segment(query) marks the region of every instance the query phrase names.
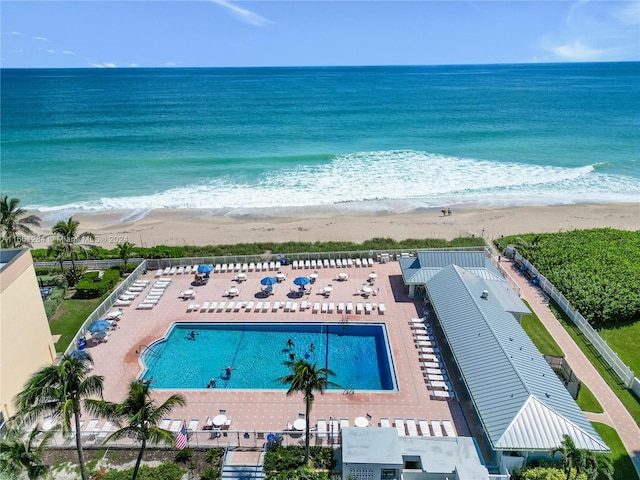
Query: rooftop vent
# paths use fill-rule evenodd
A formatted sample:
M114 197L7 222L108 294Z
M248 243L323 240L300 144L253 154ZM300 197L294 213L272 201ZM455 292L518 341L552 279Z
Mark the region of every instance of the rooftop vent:
M487 299L489 294L488 290L484 290L481 295L481 298L486 300Z

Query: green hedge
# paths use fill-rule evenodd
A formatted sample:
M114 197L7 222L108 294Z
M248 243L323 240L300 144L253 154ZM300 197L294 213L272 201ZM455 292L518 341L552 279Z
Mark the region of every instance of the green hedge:
M101 280L97 281L100 272L87 272L83 277L81 281L76 284L76 296L79 298L94 298L102 296L114 287L120 279L120 273L118 269L111 268L105 271Z
M40 287L55 286L62 282L64 278L62 275L38 275L37 280Z
M150 467L146 465L141 465L137 478L139 480L181 480L186 471L172 463L166 463L155 467ZM112 470L100 477L103 480L129 480L132 478L133 468L123 470Z
M290 242L278 243L270 242L199 246L167 246L161 245L147 248L139 247L134 247L132 251L132 258L147 258L151 259L168 258L202 257L242 255L262 255L268 252L293 254L304 253L381 250L427 248L468 247L479 246L485 246L486 242L480 237L462 237L448 241L441 239L407 239L400 241L389 238L374 238L361 243L347 242ZM109 250L100 247L96 247L87 252L88 259L120 259L117 248ZM34 261L51 261L54 257L47 257L47 249L35 249L31 251Z
M57 285L52 291L50 295L45 299L43 303L48 320L53 316L62 302L66 294L68 287L67 282L62 282Z

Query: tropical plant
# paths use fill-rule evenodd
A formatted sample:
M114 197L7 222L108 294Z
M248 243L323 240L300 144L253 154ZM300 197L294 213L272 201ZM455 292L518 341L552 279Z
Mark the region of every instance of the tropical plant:
M560 446L551 450L552 458L557 453L562 454L561 465L566 475L566 480L569 480L574 469L575 471L575 478L585 470L585 465L586 451L580 449L575 446L575 443L571 437L565 434Z
M601 454L597 454L592 451L586 451L584 458L584 471L586 474L588 480L597 480L600 478L604 478L607 480L613 480L615 470L612 461L608 456Z
M0 477L8 479L17 479L21 478L23 472L26 472L28 479L33 480L39 478L47 471L49 467L43 463L42 456L44 450L49 444L56 429L52 429L44 433L35 428L27 434L24 430L16 428L10 428L7 432L5 437L0 440ZM42 438L38 443L37 438L42 433L44 434Z
M78 233L79 222L74 220L72 216L66 221L59 221L53 226L52 231L56 237L52 245L51 250L56 252L58 261L63 265L64 259L69 259L72 264L72 278L66 278L72 286L79 280L76 269L75 260L79 259L79 255L87 256L88 246L79 242L84 239L95 240L95 235L90 232L86 232Z
M122 403L115 403L92 399L88 400L85 405L88 411L95 415L103 417L115 423L119 428L105 438L105 442L128 437L132 437L141 442L141 446L132 475L132 480L135 480L138 474L143 455L148 443L154 444L163 443L171 444L174 440L174 434L158 426L162 420L177 406L185 406L186 402L183 396L178 394L172 395L165 400L161 405L157 406L151 395L150 384L136 380L130 383L129 390L127 397Z
M304 394L306 427L305 430L305 456L304 461L306 465L309 460L309 450L310 414L313 402L315 399L314 392L324 393L324 390L330 386L339 387L339 385L328 380L329 375L333 376L336 374L332 370L325 368L316 369L316 364L311 364L303 359L295 361L288 361L284 362L287 367L291 369L291 374L278 378L277 381L290 386L286 394L288 396L299 391Z
M19 207L20 200L16 198L9 199L6 195L0 199L0 225L2 229L1 247L6 248L15 248L23 246L31 246L31 243L24 237L19 234L35 236L35 234L29 226L40 226L41 219L35 215L27 215L26 211Z
M87 480L87 474L85 466L80 428L81 402L86 402L89 397L102 396L103 384L103 376L89 375L94 362L89 354L85 359L75 359L68 355L64 355L59 363L45 367L33 374L26 383L24 390L16 396L15 401L20 416L27 422L34 421L43 415L48 414L60 422L63 435L74 431L82 479ZM74 428L70 427L73 420Z
M126 269L128 260L132 257L133 252L134 244L129 242L125 242L123 243L117 244L119 258L123 260L124 265L123 270L123 275L127 271Z

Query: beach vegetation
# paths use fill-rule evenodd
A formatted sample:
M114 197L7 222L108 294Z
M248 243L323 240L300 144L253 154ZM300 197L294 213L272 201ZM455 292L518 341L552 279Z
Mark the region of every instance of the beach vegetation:
M138 478L141 480L180 480L185 476L185 471L177 465L173 463L164 463L154 467L144 465L139 469ZM111 470L98 478L104 480L131 480L137 477L132 477L135 467L123 470Z
M123 272L126 272L128 260L132 258L133 253L135 244L128 242L124 242L116 245L117 247L119 258L123 260Z
M39 478L46 473L49 468L43 461L43 453L45 449L50 443L56 431L55 428L43 433L36 428L27 433L23 429L13 427L8 429L5 435L0 441L0 478L10 480L23 478L23 473L26 474L29 480L34 480Z
M3 248L17 248L25 246L32 246L29 237L35 237L35 233L30 227L39 227L41 220L38 216L30 214L19 206L20 200L16 198L10 198L6 195L0 198L0 228L1 232L0 245Z
M66 282L63 282L56 285L51 292L43 302L44 307L47 318L50 319L53 317L59 307L62 303L67 292L68 287Z
M49 325L52 335L59 335L59 340L55 343L57 352L64 352L88 317L104 300L108 296L106 294L100 298L88 299L79 299L71 298L63 300L59 307L50 320Z
M102 396L103 384L103 376L89 375L93 366L93 361L90 355L82 359L75 359L65 354L59 363L44 367L32 375L25 384L25 389L16 395L15 402L19 412L19 417L27 423L34 422L44 415L49 415L60 424L63 435L74 434L81 476L82 480L88 479L84 458L80 425L81 409L81 403L86 403L90 397Z
M99 297L111 291L120 279L120 270L111 268L104 271L100 278L100 272L95 271L87 272L76 285L76 298L94 298Z
M334 452L331 447L312 446L310 450L310 461L305 462L305 449L297 445L292 445L288 446L273 446L268 449L265 455L263 467L266 479L270 480L287 479L322 479L329 478L329 474L335 466Z
M295 393L303 393L305 406L305 451L304 464L308 464L310 448L309 442L310 434L310 416L312 405L315 399L314 392L319 392L321 395L329 386L339 387L339 385L329 380L328 376L335 376L335 372L327 368L317 368L315 364L311 364L303 359L293 361L287 361L283 363L291 370L290 374L277 379L279 382L290 386L286 394L288 396Z
M637 260L640 256L640 230L636 231L617 230L609 228L599 228L544 234L532 234L504 237L497 240L496 245L501 251L510 245L515 246L521 255L534 265L536 269L560 290L574 307L596 328L633 323L640 319L640 264Z
M105 442L127 438L133 438L140 442L140 450L132 473L131 480L136 480L147 444L158 444L163 443L172 444L175 438L173 433L159 427L162 420L177 406L185 406L186 402L183 396L179 394L174 394L168 397L162 404L158 405L152 397L149 383L135 380L130 383L127 398L121 403L117 403L94 399L87 399L84 406L91 414L102 417L114 422L119 428L105 438Z
M76 267L75 261L79 259L81 255L85 258L88 258L88 252L89 246L81 242L84 240L95 240L95 234L86 231L81 233L78 233L79 221L73 220L73 217L69 217L66 221L59 221L53 226L52 231L55 237L51 249L56 255L56 260L60 262L61 266L64 270L63 260L70 260L72 265L71 270L71 274L67 276L70 286L74 286L81 276Z

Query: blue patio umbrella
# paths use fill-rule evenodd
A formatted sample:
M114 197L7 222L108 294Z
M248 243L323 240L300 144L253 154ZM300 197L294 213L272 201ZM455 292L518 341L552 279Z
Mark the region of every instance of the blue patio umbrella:
M305 276L301 277L298 277L293 280L293 282L295 285L302 286L310 283L310 278Z
M200 273L208 273L212 272L214 268L213 265L207 264L203 265L201 265L199 266L197 271Z
M277 278L275 277L265 277L259 282L263 285L273 285L277 283Z
M73 351L72 351L70 355L71 359L83 360L87 358L89 354L86 350L77 349Z
M108 321L103 319L96 321L89 325L88 330L89 332L94 333L101 331L107 330L111 325L112 324Z

